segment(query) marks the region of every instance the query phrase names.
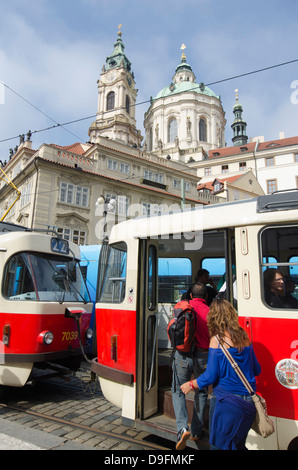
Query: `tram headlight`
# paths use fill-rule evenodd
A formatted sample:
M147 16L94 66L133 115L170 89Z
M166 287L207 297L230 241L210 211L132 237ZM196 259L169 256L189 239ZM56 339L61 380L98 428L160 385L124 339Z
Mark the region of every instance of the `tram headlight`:
M92 339L93 335L93 330L91 328L87 328L85 334L87 340Z
M37 339L39 343L40 343L44 344L49 345L53 342L54 336L52 332L48 330L47 330L40 333Z

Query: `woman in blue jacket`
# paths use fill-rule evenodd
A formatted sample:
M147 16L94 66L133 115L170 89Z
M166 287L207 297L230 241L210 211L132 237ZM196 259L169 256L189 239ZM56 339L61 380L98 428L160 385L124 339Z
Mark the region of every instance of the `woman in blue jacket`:
M211 339L206 372L196 379L185 383L180 388L186 395L190 390L213 385L213 392L210 402L210 449L241 450L245 449L246 438L255 416L255 407L247 390L220 348L216 335L222 344L226 346L234 359L239 365L254 391L256 391L256 383L255 376L259 375L261 370L248 336L246 332L239 326L238 316L232 305L227 300L215 299L210 307L207 319Z

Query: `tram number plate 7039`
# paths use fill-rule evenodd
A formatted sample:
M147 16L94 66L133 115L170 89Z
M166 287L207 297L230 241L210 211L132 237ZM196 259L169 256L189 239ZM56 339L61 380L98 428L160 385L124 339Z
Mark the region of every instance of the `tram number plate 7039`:
M76 340L78 337L78 331L68 331L66 332L62 332L62 341L69 341Z

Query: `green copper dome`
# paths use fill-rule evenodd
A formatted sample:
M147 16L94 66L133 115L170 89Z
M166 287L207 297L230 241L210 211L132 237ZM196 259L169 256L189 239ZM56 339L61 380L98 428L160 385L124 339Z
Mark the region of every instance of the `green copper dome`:
M199 84L195 82L187 81L183 81L176 83L172 83L168 86L162 89L153 99L153 101L157 100L157 99L175 95L180 93L189 92L194 92L201 95L205 95L213 97L220 99L220 97L215 94L211 89L207 87L203 84Z

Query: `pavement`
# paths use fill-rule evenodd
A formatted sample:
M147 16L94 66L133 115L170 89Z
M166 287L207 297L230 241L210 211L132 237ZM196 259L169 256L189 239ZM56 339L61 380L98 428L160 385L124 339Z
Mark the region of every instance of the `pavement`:
M11 422L5 419L0 419L0 450L76 450L97 450L92 447L59 437L43 431L29 428L17 423Z

